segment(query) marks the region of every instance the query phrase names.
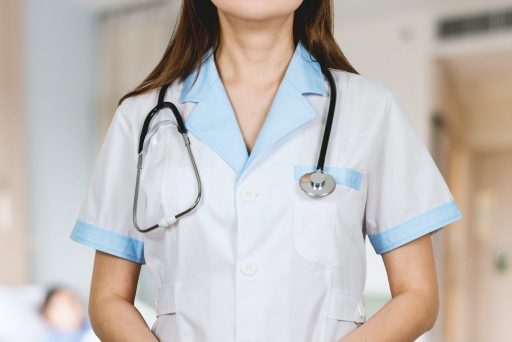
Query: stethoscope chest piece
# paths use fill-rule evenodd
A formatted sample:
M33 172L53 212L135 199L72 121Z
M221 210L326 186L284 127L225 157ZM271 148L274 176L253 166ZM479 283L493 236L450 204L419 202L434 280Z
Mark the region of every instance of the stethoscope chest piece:
M335 189L336 183L334 179L331 175L320 170L304 174L300 179L300 186L303 191L308 195L314 197L322 197L331 194Z

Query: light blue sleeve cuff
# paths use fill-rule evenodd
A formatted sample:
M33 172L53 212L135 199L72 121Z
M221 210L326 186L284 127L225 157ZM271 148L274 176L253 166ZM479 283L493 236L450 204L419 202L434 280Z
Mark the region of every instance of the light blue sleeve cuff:
M398 225L392 227L380 232L367 235L376 253L381 254L403 245L424 235L435 231L455 221L462 219L462 215L454 200L427 211Z
M144 256L143 241L109 230L77 220L70 237L73 240L77 242L109 254L141 264L145 264Z

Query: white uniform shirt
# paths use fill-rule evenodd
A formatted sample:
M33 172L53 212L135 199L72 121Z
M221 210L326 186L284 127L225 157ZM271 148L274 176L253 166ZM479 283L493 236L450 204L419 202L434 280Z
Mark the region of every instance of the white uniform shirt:
M336 190L325 198L310 198L298 186L300 175L315 169L328 108L330 90L318 64L299 42L252 152L248 154L233 110L221 81L210 49L194 83L197 70L182 82L175 81L166 92L166 100L176 104L184 118L203 185L203 196L197 208L173 226L143 234L137 232L132 222L132 209L137 159L137 146L142 124L147 114L157 104L158 90L126 99L118 108L101 149L89 190L71 238L99 250L148 266L159 288L156 308L158 320L152 329L160 341L179 342L219 341L304 342L336 341L366 320L363 293L366 272L365 235L379 255L462 218L446 184L393 89L383 82L331 68L337 85L338 97L325 168L336 180ZM194 175L182 138L173 127L159 130L152 140L143 172L139 205L139 221L146 226L154 225L162 218L187 208L195 199L196 187ZM170 112L163 111L154 122L172 117Z

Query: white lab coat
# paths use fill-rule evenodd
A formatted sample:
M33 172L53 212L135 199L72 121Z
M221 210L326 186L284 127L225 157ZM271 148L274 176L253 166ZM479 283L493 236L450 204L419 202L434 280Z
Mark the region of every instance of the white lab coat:
M298 186L299 177L316 166L329 100L329 88L316 61L310 59L306 49L299 42L252 152L248 155L233 110L221 82L210 51L194 84L194 72L183 82L174 82L168 89L166 100L176 104L185 120L203 186L203 196L197 208L171 227L142 234L135 230L132 221L132 206L137 158L137 143L144 118L157 101L158 90L126 99L117 110L100 152L88 193L71 236L76 241L149 267L159 290L156 302L157 320L152 329L161 342L233 342L237 341L286 342L335 342L366 320L363 296L366 269L365 235L378 254L384 253L462 218L447 186L394 91L386 83L331 68L337 85L338 98L325 169L335 177L337 184L334 192L325 198L310 198ZM139 220L147 226L188 207L196 196L195 178L181 136L172 128L162 128L152 140L143 172L139 205ZM172 118L171 113L163 111L160 119Z

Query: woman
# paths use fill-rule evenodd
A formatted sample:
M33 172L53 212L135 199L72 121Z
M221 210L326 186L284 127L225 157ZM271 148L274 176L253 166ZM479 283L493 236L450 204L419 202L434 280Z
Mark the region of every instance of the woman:
M82 303L76 294L72 291L64 287L57 286L50 288L47 292L40 309L40 313L46 324L47 330L45 336L41 338L41 341L56 342L75 342L98 341L92 330L88 319L84 313Z
M393 90L383 82L362 77L348 63L332 37L332 2L328 0L245 1L231 0L184 0L179 22L164 57L144 82L121 100L100 153L89 192L71 237L96 249L89 310L95 332L104 341L324 341L411 341L434 325L438 308L438 295L430 234L461 217L451 194ZM162 100L174 103L183 116L202 181L202 196L196 208L174 222L161 220L189 207L196 197L196 178L181 137L174 128L159 128L147 144L138 200L137 219L141 227L149 227L160 221L164 226L141 234L131 222L139 137L146 115ZM393 298L367 322L363 300L366 234L377 253L383 255ZM329 106L337 91L330 143L325 158L325 171L334 176L335 190L319 199L307 195L298 185L302 175L315 169ZM157 322L149 329L133 305L140 268L146 262L158 286ZM173 112L164 110L152 121L174 120ZM323 66L333 75L335 90L330 85Z

